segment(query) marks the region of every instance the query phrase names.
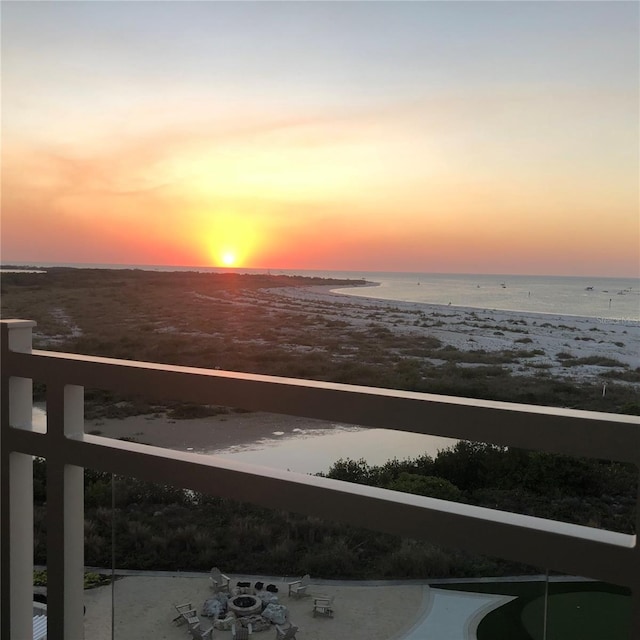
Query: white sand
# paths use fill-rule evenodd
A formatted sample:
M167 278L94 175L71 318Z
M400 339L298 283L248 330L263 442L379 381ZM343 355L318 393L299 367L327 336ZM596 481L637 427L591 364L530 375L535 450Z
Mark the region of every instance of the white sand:
M232 447L242 447L272 437L277 433L279 438L293 437L303 432L307 433L322 432L328 428L325 421L259 412L247 413L232 413L209 417L184 420L176 420L167 418L166 414L132 416L122 419L103 419L87 421L85 428L86 432L113 438L133 437L141 443L184 451L193 451L197 453L228 450Z

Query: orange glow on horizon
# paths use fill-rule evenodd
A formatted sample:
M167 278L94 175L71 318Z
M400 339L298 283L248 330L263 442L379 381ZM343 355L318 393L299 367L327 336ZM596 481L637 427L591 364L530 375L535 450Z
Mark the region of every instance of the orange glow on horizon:
M261 235L249 216L233 213L216 213L206 217L207 232L205 236L205 240L210 258L215 266L226 267L241 267L246 266L251 262L257 246L261 244Z
M35 12L31 3L12 2L3 7L2 168L1 256L3 263L81 263L202 266L218 269L285 269L626 276L637 277L639 268L638 143L637 21L637 5L629 3L568 3L560 18L545 6L476 6L468 12L441 11L436 3L409 3L399 11L389 3L352 6L347 21L339 4L258 7L262 3L166 3L156 12L140 12L133 3L51 3ZM131 25L136 39L112 37L124 23ZM473 56L448 35L464 33ZM340 40L339 56L329 45L333 37ZM536 37L531 37L530 20L535 14ZM390 49L377 43L400 42ZM505 28L517 35L504 39Z

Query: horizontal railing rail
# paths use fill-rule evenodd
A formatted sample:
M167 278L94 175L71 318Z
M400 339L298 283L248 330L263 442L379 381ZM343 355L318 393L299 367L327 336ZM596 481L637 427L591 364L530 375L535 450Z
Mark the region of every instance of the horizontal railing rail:
M556 570L612 582L633 589L634 627L640 638L640 556L635 536L307 475L231 462L218 457L173 451L83 433L83 388L88 387L159 399L212 404L374 427L451 437L513 447L640 464L640 428L637 417L460 398L322 382L147 363L44 351L30 351L31 322L4 320L2 346L2 537L11 543L2 545L2 637L20 638L26 627L26 612L16 600L28 592L24 562L32 569L18 528L31 523L22 503L29 488L27 462L34 455L48 459L48 518L64 524L48 536L49 583L61 587L49 607L49 638L81 637L82 618L72 600L81 599L81 555L82 521L81 469L90 468L201 491L208 494L321 517ZM31 429L30 380L47 384L47 428L44 433Z
M34 350L31 354L11 352L5 366L16 376L32 378L35 371L39 382L58 382L143 396L153 399L174 399L188 402L212 404L345 423L367 427L406 431L570 455L636 463L640 462L640 431L636 416L528 405L299 379L242 373Z

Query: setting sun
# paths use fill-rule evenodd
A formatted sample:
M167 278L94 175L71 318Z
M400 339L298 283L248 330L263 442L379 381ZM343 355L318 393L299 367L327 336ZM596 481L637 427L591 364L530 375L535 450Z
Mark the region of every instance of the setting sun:
M238 211L230 212L215 211L207 213L202 222L210 229L205 237L207 251L211 261L217 266L226 267L244 267L252 258L259 243L259 236L256 226L247 215L243 216Z
M226 251L228 252L224 252L221 258L221 261L224 266L231 267L236 264L236 257L235 253L231 251Z

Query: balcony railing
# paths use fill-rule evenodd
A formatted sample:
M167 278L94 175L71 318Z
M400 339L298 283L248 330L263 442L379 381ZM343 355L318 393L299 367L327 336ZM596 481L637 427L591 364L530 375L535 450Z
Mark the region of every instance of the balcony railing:
M236 463L210 457L84 434L83 387L90 387L154 398L223 405L378 428L395 429L541 451L640 464L640 427L636 417L449 397L313 381L244 374L32 350L32 321L2 320L1 509L1 637L22 640L31 636L33 580L33 486L32 455L47 459L48 639L83 638L83 471L85 467L201 491L208 494L324 518L512 560L629 587L632 592L632 636L640 638L640 553L635 536L317 477ZM47 428L39 431L31 426L33 380L46 384Z

